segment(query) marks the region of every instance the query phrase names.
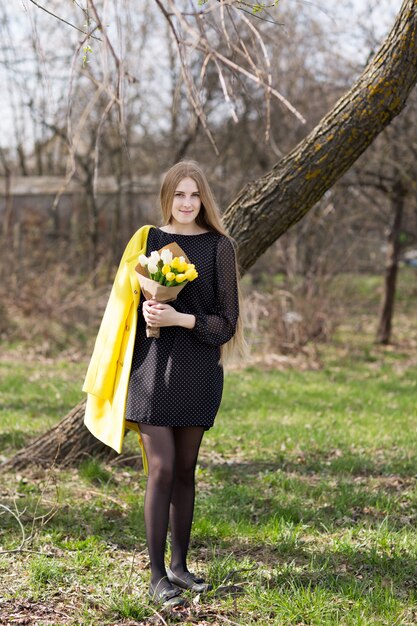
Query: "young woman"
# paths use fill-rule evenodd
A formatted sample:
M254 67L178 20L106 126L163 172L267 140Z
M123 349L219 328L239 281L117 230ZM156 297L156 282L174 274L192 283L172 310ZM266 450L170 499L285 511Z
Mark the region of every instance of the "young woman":
M142 251L146 255L176 241L199 272L198 278L187 284L173 302L163 304L140 295L131 361L127 364L125 356L117 363L131 368L126 378L127 396L124 418L128 427L138 429L148 465L148 478L145 499L145 523L151 570L150 595L154 601L168 605L182 605L181 589L203 592L211 587L191 573L186 565L194 507L196 461L204 432L212 426L221 402L223 387L223 365L226 355L236 347L244 354L245 345L242 329L238 271L234 244L226 232L207 180L201 168L193 160L175 164L166 174L159 192L164 224L159 227L148 227L146 245ZM114 307L128 309L124 284L129 281L120 277L124 268L123 259L114 286ZM171 557L169 569L165 563L165 551L168 527L171 535ZM146 324L160 328L160 337L146 337ZM132 257L131 242L123 258L129 262ZM103 440L92 425L86 417L86 424L94 434ZM116 375L116 387L124 379L122 374ZM103 353L111 342L106 334ZM116 443L108 444L120 450L119 434ZM90 370L100 371L100 366L90 364ZM108 322L110 334L116 324ZM92 394L92 383L84 389ZM93 403L98 399L88 396Z

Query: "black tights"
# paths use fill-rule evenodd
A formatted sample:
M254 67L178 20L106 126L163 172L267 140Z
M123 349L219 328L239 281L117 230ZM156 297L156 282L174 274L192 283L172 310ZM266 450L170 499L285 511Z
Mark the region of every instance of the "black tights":
M140 424L140 431L148 462L149 471L145 499L145 518L146 534L151 567L151 584L156 585L160 579L166 575L164 556L169 522L171 536L171 568L177 576L187 571L187 556L194 509L195 487L195 470L199 449L204 432L204 427L164 427Z

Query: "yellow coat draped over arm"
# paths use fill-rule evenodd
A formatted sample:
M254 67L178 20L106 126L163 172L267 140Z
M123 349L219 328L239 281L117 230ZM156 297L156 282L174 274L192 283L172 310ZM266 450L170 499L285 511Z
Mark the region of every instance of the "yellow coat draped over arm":
M139 283L134 269L138 262L138 256L146 253L147 236L152 225L146 225L139 229L130 240L125 250L119 266L98 333L82 390L88 393L84 423L96 438L121 453L126 427L136 431L141 445L145 471L147 474L147 464L137 424L127 423L125 419L125 411L129 379L132 361L137 322L137 312L140 295Z

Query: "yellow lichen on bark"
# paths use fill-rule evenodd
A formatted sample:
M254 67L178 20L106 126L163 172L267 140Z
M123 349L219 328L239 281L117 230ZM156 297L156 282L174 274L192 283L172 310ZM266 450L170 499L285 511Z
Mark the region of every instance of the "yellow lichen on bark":
M389 105L390 110L393 111L400 107L401 103L401 99L398 97L396 97Z
M318 169L307 173L305 177L307 181L314 179L320 176L321 175L321 171L322 170Z

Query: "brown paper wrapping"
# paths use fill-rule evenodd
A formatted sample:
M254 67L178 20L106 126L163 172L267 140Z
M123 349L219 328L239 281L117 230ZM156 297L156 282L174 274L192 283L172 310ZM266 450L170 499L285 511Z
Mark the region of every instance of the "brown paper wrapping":
M183 283L170 287L164 286L148 277L147 269L138 262L135 269L142 292L147 300L154 299L159 302L164 303L175 300L178 295L188 282ZM183 256L186 262L191 263L181 248L175 241L158 250L159 254L165 249L169 249L172 253L174 257L178 257ZM158 338L160 335L160 327L152 327L146 324L146 333L147 337L153 337Z

